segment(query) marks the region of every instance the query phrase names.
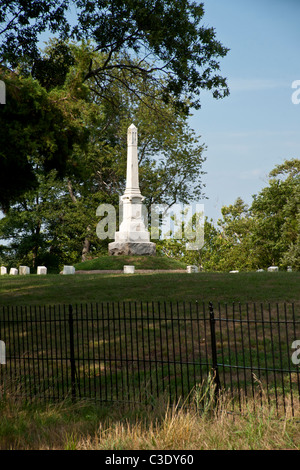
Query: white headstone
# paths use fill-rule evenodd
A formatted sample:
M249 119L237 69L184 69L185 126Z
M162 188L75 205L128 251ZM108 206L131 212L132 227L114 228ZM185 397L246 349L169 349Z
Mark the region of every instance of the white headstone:
M30 274L30 268L26 266L19 266L19 274L22 275L26 275Z
M37 275L46 275L47 273L47 268L43 266L38 266L37 269Z
M4 341L0 340L0 364L6 364L6 347Z
M239 273L239 270L233 270L231 271L229 272L231 273Z
M272 266L268 267L268 272L277 272L278 270L278 266Z
M124 273L127 274L134 274L135 270L135 266L129 265L124 265Z
M259 269L255 272L264 272L264 269Z
M187 273L197 273L198 271L198 267L194 265L188 265L187 268Z
M287 272L292 272L292 267L290 266L287 267Z
M18 275L18 269L15 268L11 268L9 274L12 275Z
M7 274L7 268L3 266L1 266L0 270L0 274L3 275Z
M73 266L64 266L62 274L66 275L70 275L75 274L75 267Z

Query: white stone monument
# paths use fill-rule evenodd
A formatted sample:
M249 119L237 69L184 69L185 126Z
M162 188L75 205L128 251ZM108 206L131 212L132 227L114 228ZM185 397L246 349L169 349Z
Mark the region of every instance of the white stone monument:
M65 265L63 269L63 270L62 274L65 275L71 275L75 274L75 267L73 266L67 266Z
M47 268L43 266L38 266L37 269L37 275L46 275L47 273Z
M18 275L18 269L16 268L11 268L9 274L12 275Z
M188 265L187 268L187 273L198 273L198 267L195 265Z
M6 275L7 273L7 268L3 266L1 266L0 271L0 275Z
M29 275L30 273L30 268L26 266L19 266L19 274L22 275Z
M124 274L134 274L135 270L135 266L131 265L124 265L123 270Z
M121 198L123 205L123 219L118 230L115 234L115 241L109 244L108 249L110 255L154 255L156 251L156 247L155 243L150 242L150 234L145 226L142 211L144 197L141 194L139 186L138 163L137 140L137 129L133 124L128 128L127 141L127 163L126 186L124 194Z
M276 266L272 266L268 267L268 272L278 272L278 267Z

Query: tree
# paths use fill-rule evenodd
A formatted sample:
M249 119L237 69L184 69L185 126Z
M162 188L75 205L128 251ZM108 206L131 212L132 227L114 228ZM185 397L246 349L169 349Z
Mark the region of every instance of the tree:
M166 238L158 241L156 250L166 256L177 259L190 265L195 265L202 270L218 270L219 266L219 262L220 252L219 248L221 237L219 230L215 228L211 220L209 221L206 217L202 228L203 213L196 213L191 217L186 226L183 222L180 233L176 232L170 234L170 238ZM197 235L191 239L191 235L196 234L198 229L200 234L200 229L203 229L204 243L200 249L187 249L189 243L195 243Z
M179 240L175 238L158 243L161 250L167 255L193 264L200 265L206 270L226 271L234 269L245 270L253 270L259 268L266 268L271 265L277 265L284 269L288 266L300 271L300 159L290 159L275 167L270 173L269 185L261 190L258 195L254 195L250 208L241 198L237 198L234 204L222 207L222 217L218 222L216 228L211 221L206 220L204 227L204 246L199 250L189 252L185 247L187 240L183 238Z
M252 269L255 265L255 260L253 256L253 247L251 246L250 239L253 221L251 219L248 206L243 202L241 198L238 198L233 205L222 207L222 219L219 220L216 227L206 218L204 225L204 244L199 250L187 250L186 245L187 239L166 241L163 245L167 254L188 263L197 265L208 271L226 271L234 269L241 269L245 270ZM196 218L194 214L190 223L195 228Z
M179 111L175 114L172 103L162 103L160 107L152 106L150 98L139 99L137 95L126 87L122 90L112 82L110 93L114 100L101 98L97 92L97 80L91 76L88 84L81 81L82 71L92 53L95 61L97 56L88 45L77 46L73 45L71 49L74 62L67 73L63 84L46 81L49 85L48 92L43 88L44 94L54 102L65 118L67 127L71 125L76 129L84 129L82 140L74 144L65 164L65 177L58 181L57 172L45 173L43 165L38 156L31 160L33 173L37 182L36 188L17 198L0 224L0 237L12 242L7 251L23 262L34 264L50 257L58 265L57 259L74 262L107 249L107 241L101 242L96 236L96 209L100 203L111 203L118 207L119 197L125 190L127 146L127 128L133 121L139 129L139 156L141 189L149 209L151 204L158 203L171 205L177 202L188 202L201 196L203 190L201 181L204 146L188 125L187 116ZM46 50L47 57L55 57L56 43L52 43ZM134 88L137 93L143 86L142 80L137 76ZM21 243L20 234L25 243ZM153 89L154 94L160 91ZM55 188L49 192L49 187ZM64 55L66 50L61 48Z
M0 24L1 50L0 59L3 64L10 64L13 68L17 67L24 57L33 61L40 57L38 42L40 34L48 30L51 33L58 34L66 38L70 30L70 27L65 17L70 1L45 0L41 1L34 0L29 2L20 0L8 0L0 4Z
M33 65L38 62L41 67L41 58L37 44L39 36L42 32L48 31L63 40L69 37L76 40L87 39L93 42L95 51L103 53L103 60L101 64L96 64L91 60L85 72L85 79L95 77L104 94L112 82L119 82L119 71L124 71L133 78L139 76L148 84L158 83L164 77L164 86L163 99L167 102L171 99L180 107L186 110L191 106L200 107L200 91L204 89L210 90L215 98L221 98L229 94L225 79L219 75L219 59L225 56L228 51L216 38L214 28L203 26L204 5L188 0L97 0L92 1L82 0L60 0L23 2L23 0L10 0L0 5L0 62L14 68L25 60ZM70 6L76 17L75 26L68 20L67 11ZM135 64L127 59L137 58ZM130 81L126 84L130 89Z
M1 124L0 129L0 207L3 211L7 211L10 205L25 191L36 186L35 167L38 161L39 168L46 172L56 168L58 176L65 176L67 161L73 151L74 145L85 145L87 134L85 128L81 125L78 116L80 109L78 109L75 117L75 103L72 112L68 113L56 93L47 92L45 88L41 86L39 82L31 77L25 78L18 74L4 71L0 76L6 83L7 103L0 107Z
M255 251L251 241L251 235L253 228L253 221L248 205L240 198L237 199L233 205L223 206L221 210L223 218L218 221L218 224L221 230L222 244L223 248L222 252L222 256L219 262L219 269L223 271L236 269L247 270L257 268L256 263Z
M55 200L58 194L62 194L62 183L56 179L55 171L51 171L46 178L41 171L36 176L38 184L36 189L28 191L18 198L18 202L9 208L4 218L0 219L0 228L1 238L6 240L6 244L2 249L5 264L21 264L36 268L36 266L45 263L51 272L52 264L56 262L54 254L55 250L46 225L51 225L53 215L56 211Z
M115 98L127 90L127 96L134 96L148 106L157 109L162 102L172 107L173 112L188 114L190 107L200 107L200 90L210 90L215 98L224 97L229 93L226 80L219 75L219 60L229 52L216 38L214 29L203 26L204 6L188 0L148 0L100 0L96 1L78 0L59 0L25 2L21 0L10 0L0 5L0 79L5 81L7 92L7 104L0 107L1 119L0 144L0 166L1 182L0 204L5 211L22 192L34 187L36 183L31 158L39 157L46 172L56 168L58 177L64 177L73 146L84 138L84 121L81 128L73 126L72 117L73 111L68 117L61 98L51 92L63 85L74 62L71 50L63 41L67 37L77 40L89 40L93 45L94 54L84 54L80 74L73 78L73 95L76 86L86 95L87 91L83 83L93 86L93 93L98 95L99 101L117 105ZM55 45L43 54L38 50L38 40L42 32L47 32L59 38ZM75 25L69 22L67 11L71 6L76 15ZM76 94L77 104L81 100ZM187 170L191 176L191 167Z
M266 267L272 264L286 267L288 265L299 266L299 257L300 209L299 205L300 195L300 163L299 159L287 160L282 164L275 167L270 173L269 186L263 189L259 194L254 196L251 208L251 213L255 221L252 237L252 242L256 247L258 256L262 265Z

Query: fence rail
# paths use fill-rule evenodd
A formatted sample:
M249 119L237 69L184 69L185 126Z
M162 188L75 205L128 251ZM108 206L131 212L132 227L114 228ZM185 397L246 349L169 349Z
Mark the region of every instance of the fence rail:
M293 304L247 304L219 305L192 303L126 302L83 305L64 305L48 307L4 307L0 313L0 338L6 345L6 365L0 365L0 391L32 399L61 400L67 397L96 399L102 402L151 403L162 394L172 402L182 398L193 399L193 390L213 375L216 394L224 390L231 395L233 402L240 406L242 399L262 397L264 392L269 403L274 405L276 409L286 411L288 406L294 410L299 408L300 377L298 365L292 359L294 341L300 339L300 320Z

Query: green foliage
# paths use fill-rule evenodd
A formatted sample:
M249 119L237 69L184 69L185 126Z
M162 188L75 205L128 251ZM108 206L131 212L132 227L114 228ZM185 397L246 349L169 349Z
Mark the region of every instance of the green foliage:
M204 245L199 249L193 250L189 250L187 244L189 240L186 235L187 227L183 227L182 232L184 236L180 239L176 239L176 233L174 238L160 242L162 246L161 250L168 255L183 260L188 264L193 264L204 270L211 271L225 271L235 269L242 269L246 270L252 268L251 259L249 259L249 248L250 250L249 232L252 222L249 215L248 208L239 197L234 205L222 208L223 219L218 221L218 226L216 227L206 218L204 224ZM194 214L189 223L193 231L192 233L196 233L196 221L197 214Z
M298 159L291 159L278 166L270 172L269 186L265 187L258 195L253 196L253 201L250 209L239 197L233 205L222 207L222 217L216 227L206 219L204 229L204 245L200 250L190 251L186 249L186 237L179 240L174 239L160 242L161 250L170 256L201 267L205 270L221 271L238 270L256 270L260 268L266 269L269 265L276 265L285 270L289 265L294 270L300 270L300 165Z
M107 240L100 243L95 238L95 208L102 202L117 204L124 185L126 162L126 128L134 121L139 129L140 148L141 188L148 206L154 202L172 204L177 201L196 199L202 194L201 177L204 147L187 123L188 109L200 106L199 96L202 89L210 90L216 99L229 94L225 79L219 75L219 60L229 52L215 37L215 31L202 25L204 6L188 0L178 1L105 0L88 2L83 0L25 2L16 0L0 5L1 79L6 82L7 104L1 107L0 156L0 206L7 215L1 225L1 236L12 243L2 249L4 258L9 252L11 259L22 260L33 266L44 260L54 266L66 259L74 262L94 249L94 254L100 253L106 248ZM46 31L55 35L43 52L38 50L37 45L41 33ZM66 14L70 6L77 17L75 24L70 25ZM64 42L67 38L84 41L81 46ZM51 196L43 196L51 180L56 192L50 190Z
M217 39L213 28L205 27L203 23L204 8L203 3L198 3L188 0L101 0L94 1L80 0L59 0L26 2L18 0L3 3L0 7L0 59L2 63L15 67L24 61L31 63L40 77L45 75L46 69L53 72L58 71L51 58L42 60L37 45L40 34L48 30L62 41L69 37L77 40L91 40L96 51L106 55L101 67L91 61L85 71L85 78L95 77L104 89L112 82L118 82L118 73L124 71L133 77L138 76L149 84L158 83L164 76L163 98L165 102L175 101L177 106L186 110L191 106L200 107L199 95L202 89L210 90L215 98L219 98L228 95L228 88L225 79L219 75L219 59L225 56L228 51ZM70 24L67 15L68 8L72 8L73 15L77 15L74 23ZM135 57L139 60L134 64L127 61L127 57ZM188 106L185 98L189 100Z
M49 41L50 46L46 47L44 51L44 55L35 61L31 71L32 77L38 80L41 85L48 90L49 90L58 86L63 86L71 65L74 65L74 59L69 46L66 42L53 41Z
M269 186L263 189L259 195L254 197L253 203L251 209L252 216L255 220L252 236L252 241L256 248L257 257L260 259L263 266L267 266L272 264L279 265L283 267L290 265L299 270L299 258L297 259L299 241L300 225L300 171L298 159L284 161L284 164L277 166L270 174L271 178L269 182Z
M53 40L46 49L44 57L60 58L66 54L74 59L74 64L70 66L63 85L52 86L45 76L41 78L50 85L48 91L31 77L25 79L18 77L19 81L27 81L36 86L46 101L53 103L65 121L65 132L57 131L64 136L68 128L72 128L78 139L62 160L64 166L63 171L54 170L39 152L26 159L30 169L35 186L24 193L19 192L12 197L8 191L3 195L10 198L10 207L6 207L6 217L0 222L0 237L11 243L3 250L7 258L34 267L38 264L45 264L56 269L65 264L73 264L90 256L97 256L107 252L107 240L100 241L96 235L97 218L96 209L102 203L112 203L118 211L119 196L123 193L125 185L127 148L127 128L133 122L138 126L139 134L140 184L148 209L152 203L164 203L171 205L175 202L199 198L202 193L201 179L204 147L199 142L199 137L188 127L186 114L175 112L171 103L153 107L151 96L160 93L159 89L152 88L147 99L141 100L138 94L145 84L138 78L134 81L134 93L125 87L121 90L113 84L105 97L112 96L113 100L101 98L96 78L90 78L88 83L83 84L81 79L85 67L92 57L100 63L103 59L102 55L92 51L88 44L68 46L68 51ZM52 145L58 152L60 147ZM24 144L24 152L29 150ZM30 120L29 129L33 129ZM58 120L57 125L63 124Z
M16 67L24 57L33 60L39 57L38 41L40 34L48 29L52 33L57 33L62 36L66 37L69 30L69 26L65 17L69 2L53 0L33 1L28 2L20 0L13 0L0 3L0 24L1 52L1 63L10 63L12 67Z
M219 269L223 271L236 269L246 270L255 268L255 262L253 259L253 248L251 244L250 236L253 224L253 221L250 215L248 206L243 202L241 198L238 198L233 205L222 207L222 213L223 219L217 222L221 229L221 236L223 252L220 262Z
M74 108L67 111L60 101L61 97L58 93L48 93L39 83L31 77L25 78L17 74L5 71L0 73L0 78L6 82L7 104L0 108L1 119L0 138L0 206L5 212L11 203L15 202L24 191L37 187L36 169L45 172L55 169L60 177L66 173L66 163L72 152L75 145L82 146L86 139L86 132L75 118Z

